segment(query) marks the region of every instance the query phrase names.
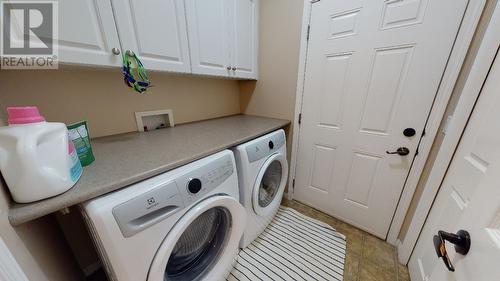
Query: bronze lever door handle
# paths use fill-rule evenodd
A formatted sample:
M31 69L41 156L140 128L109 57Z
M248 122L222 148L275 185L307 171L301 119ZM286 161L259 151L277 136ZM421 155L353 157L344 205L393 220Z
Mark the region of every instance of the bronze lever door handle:
M386 151L387 154L397 154L401 156L405 156L409 154L410 152L410 150L406 147L399 147L396 151L390 152L391 151Z
M470 236L468 232L464 230L460 230L455 234L439 230L437 235L433 236L433 241L434 245L438 258L443 258L443 261L448 270L454 272L455 270L447 253L445 245L445 240L453 244L454 244L455 250L458 254L466 255L470 249L471 241Z

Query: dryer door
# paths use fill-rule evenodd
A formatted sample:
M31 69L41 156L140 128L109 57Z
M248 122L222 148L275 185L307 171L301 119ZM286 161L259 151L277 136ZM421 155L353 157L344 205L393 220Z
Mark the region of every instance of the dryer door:
M253 190L252 199L254 211L259 215L264 216L269 215L280 204L282 195L285 187L288 175L288 166L285 154L277 153L270 156L264 163L257 177Z
M233 197L222 195L215 195L204 200L192 207L174 226L164 239L153 260L148 276L148 281L206 280L222 280L229 274L236 256L239 242L243 233L246 221L246 213L243 207Z

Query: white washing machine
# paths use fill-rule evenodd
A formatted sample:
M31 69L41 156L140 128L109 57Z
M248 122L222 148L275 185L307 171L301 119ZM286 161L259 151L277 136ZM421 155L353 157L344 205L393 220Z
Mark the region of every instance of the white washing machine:
M240 190L240 200L247 212L247 224L240 245L241 248L248 246L254 239L258 237L271 221L277 212L280 204L287 180L288 174L288 169L285 134L282 129L237 146L234 150L238 174Z
M239 242L246 224L246 211L239 202L238 182L233 153L227 150L194 162L110 194L98 198L83 204L82 209L110 280L126 281L223 280L231 270L237 254Z

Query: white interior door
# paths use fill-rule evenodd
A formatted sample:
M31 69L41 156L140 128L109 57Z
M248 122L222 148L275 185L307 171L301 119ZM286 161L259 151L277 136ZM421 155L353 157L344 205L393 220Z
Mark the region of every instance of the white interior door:
M134 51L139 57L147 69L186 73L190 72L190 67L187 32L184 3L184 0L113 0L113 6L115 13L118 30L123 47L123 51L130 50Z
M399 198L442 75L467 4L466 0L331 0L312 3L310 35L307 57L299 147L297 160L295 198L378 236L385 239ZM386 154L386 151L394 151L400 147L407 147L410 153L405 156ZM416 134L411 138L402 134L406 128L415 128Z
M230 37L231 31L228 27L231 21L231 0L213 0L209 1L203 0L185 0L191 58L192 72L196 74L229 76L231 72L230 57Z
M120 44L116 30L112 7L110 1L101 1L84 0L80 1L58 1L59 16L58 23L59 34L58 39L59 61L65 63L89 64L93 65L112 66L120 66L122 62L121 56L112 54L112 48L120 49Z
M412 280L433 280L437 281L458 280L500 280L500 268L498 264L500 257L500 129L499 121L500 113L499 109L500 103L500 61L497 57L477 102L459 146L456 152L417 244L409 263L409 267ZM447 251L456 270L454 273L447 270L442 261L438 261L431 238L440 230L456 233L460 228L470 232L472 242L470 252L465 256L455 253L453 247L448 247Z
M231 64L233 72L232 75L238 78L242 78L257 79L257 60L258 38L258 0L234 0L232 6L234 10L233 14L232 27L233 31L232 38L233 38L231 50Z

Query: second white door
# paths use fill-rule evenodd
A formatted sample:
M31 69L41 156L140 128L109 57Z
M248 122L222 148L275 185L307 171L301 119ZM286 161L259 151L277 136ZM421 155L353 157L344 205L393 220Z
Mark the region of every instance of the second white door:
M379 237L385 239L429 112L467 4L466 0L332 0L312 3L310 39L308 48L295 186L294 195L297 200L313 206ZM407 134L402 133L408 128L414 129L414 136ZM386 153L396 152L398 148L405 148L409 151L400 150L402 155Z

